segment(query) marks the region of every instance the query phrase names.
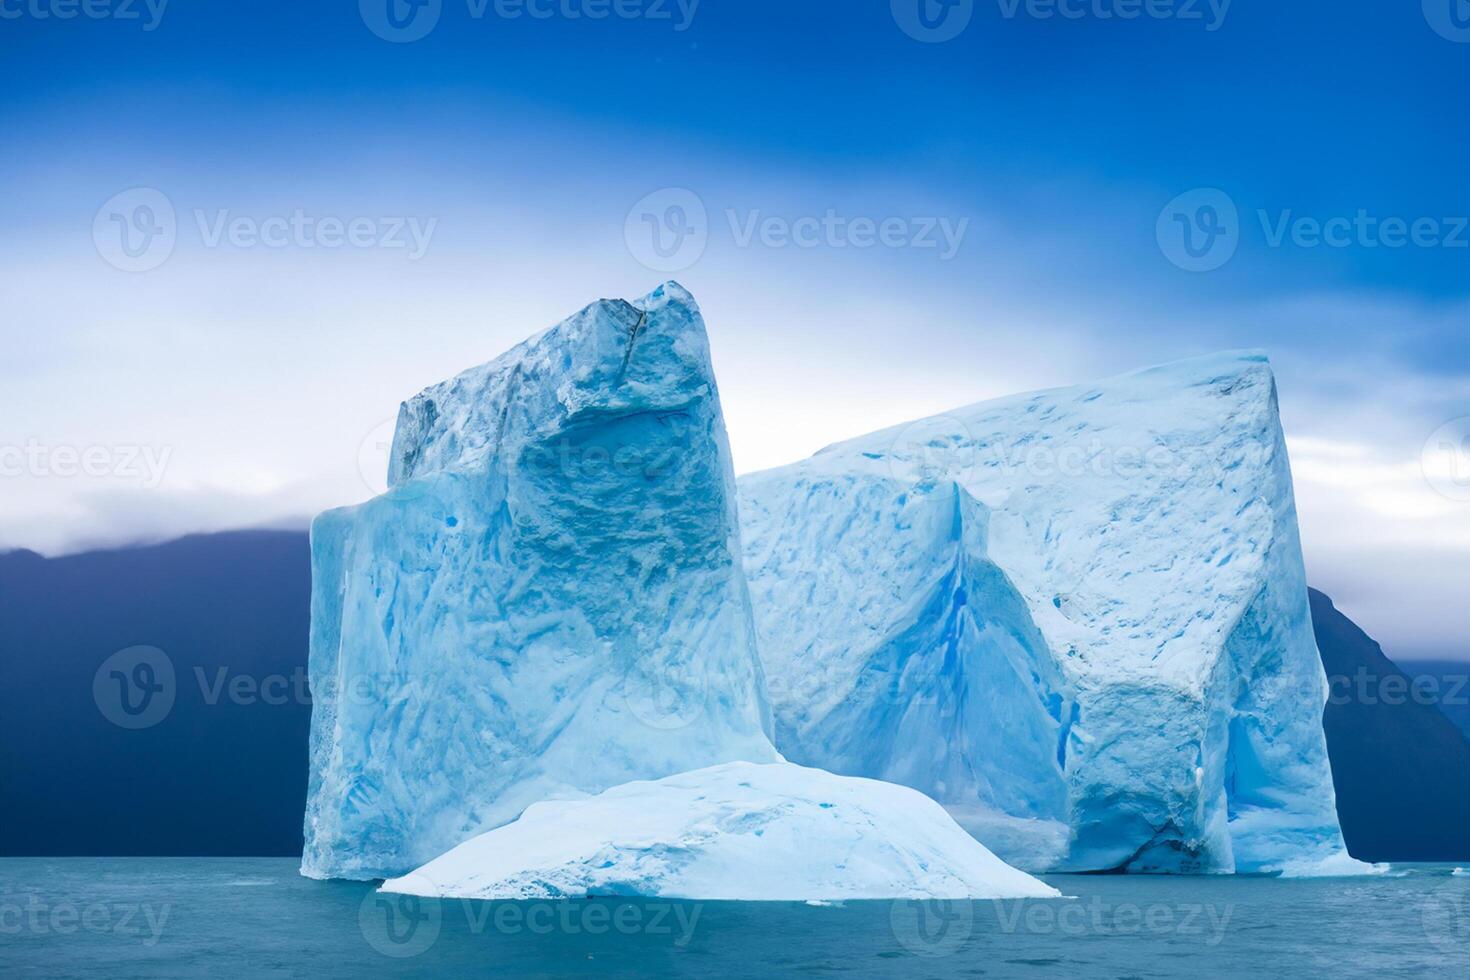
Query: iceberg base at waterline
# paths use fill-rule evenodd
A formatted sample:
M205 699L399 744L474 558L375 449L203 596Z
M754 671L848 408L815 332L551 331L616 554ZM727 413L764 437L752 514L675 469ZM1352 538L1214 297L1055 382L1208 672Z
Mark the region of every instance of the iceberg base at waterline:
M906 787L783 763L759 764L734 762L651 781L628 782L586 799L538 802L513 823L474 837L409 875L385 881L382 891L428 897L484 899L550 899L608 895L700 900L775 901L836 901L870 899L1005 899L1062 897L1054 888L1006 864L968 834L934 800Z

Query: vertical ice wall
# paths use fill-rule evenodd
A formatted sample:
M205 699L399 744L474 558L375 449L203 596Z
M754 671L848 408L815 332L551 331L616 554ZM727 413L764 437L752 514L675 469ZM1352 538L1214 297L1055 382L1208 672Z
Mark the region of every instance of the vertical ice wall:
M795 465L740 480L746 562L781 750L800 763L906 783L934 796L1000 857L1025 868L1186 872L1302 870L1343 857L1321 721L1327 688L1311 631L1291 481L1272 375L1263 355L1235 352L1184 362L1092 385L1003 399L852 440Z
M602 301L497 359L419 394L401 409L392 455L389 492L362 505L323 513L312 526L313 594L310 672L314 702L304 875L369 878L403 874L479 832L505 824L535 800L595 793L632 779L657 778L726 761L775 761L740 556L731 462L702 319L691 296L671 282L638 302Z

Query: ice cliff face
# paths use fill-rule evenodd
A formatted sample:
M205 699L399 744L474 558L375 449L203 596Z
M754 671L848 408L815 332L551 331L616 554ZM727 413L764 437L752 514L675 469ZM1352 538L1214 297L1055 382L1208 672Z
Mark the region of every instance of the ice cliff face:
M303 873L316 877L370 878L403 874L474 835L513 820L532 802L595 793L632 779L656 778L734 760L775 761L746 587L741 570L732 467L702 319L690 295L673 283L636 303L602 301L490 363L426 390L402 406L393 448L389 492L363 505L324 513L312 525L313 585L310 673L314 704Z
M1247 353L1207 357L1087 386L1008 398L841 443L799 464L740 480L745 559L781 751L796 763L903 783L931 795L1002 858L1028 869L1188 872L1301 871L1344 858L1321 722L1327 689L1312 633L1289 466L1278 418L1274 379L1263 355Z

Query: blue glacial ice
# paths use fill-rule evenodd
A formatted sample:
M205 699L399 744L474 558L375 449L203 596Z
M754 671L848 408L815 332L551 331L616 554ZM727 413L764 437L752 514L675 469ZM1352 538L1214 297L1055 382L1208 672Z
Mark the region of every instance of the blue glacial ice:
M631 782L589 799L535 803L514 823L475 837L409 875L385 882L382 891L431 897L486 899L554 899L600 895L748 901L838 901L860 899L1010 899L1059 897L1057 890L1007 865L967 834L936 802L909 788L781 763L761 765L736 762L652 781Z
M795 763L902 783L932 796L1000 857L1027 870L1337 873L1365 868L1347 858L1339 829L1322 725L1327 686L1313 638L1291 477L1271 367L1259 353L1227 353L1152 369L1098 384L1006 398L851 440L795 465L743 477L739 485L745 559L780 751Z
M732 466L703 323L692 297L674 283L637 302L602 301L485 365L426 390L402 406L392 451L389 492L362 505L323 513L312 527L313 584L310 676L314 702L303 874L314 877L372 878L404 874L478 833L512 821L532 802L597 793L630 780L656 778L736 760L776 762L741 560Z

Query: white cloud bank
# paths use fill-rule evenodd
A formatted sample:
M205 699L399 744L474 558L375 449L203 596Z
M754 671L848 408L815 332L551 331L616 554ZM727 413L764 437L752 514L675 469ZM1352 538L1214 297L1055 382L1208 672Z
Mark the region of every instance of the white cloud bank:
M0 360L0 448L45 447L48 461L0 477L0 547L26 547L49 554L238 527L303 526L311 513L366 498L381 488L381 445L402 397L499 353L599 296L640 296L664 276L638 265L623 242L623 214L596 204L606 194L574 186L575 204L548 211L546 194L526 193L523 203L463 206L440 223L431 252L417 263L397 251L210 250L183 242L165 265L144 275L121 272L100 260L86 230L103 191L86 195L74 229L13 237L0 287L0 328L7 356ZM1076 284L1047 296L1034 277L1048 250L976 218L963 257L948 265L927 253L741 248L722 237L695 267L677 274L706 308L736 464L743 473L792 461L843 438L1002 394L1072 383L1224 347L1267 346L1278 369L1311 577L1394 654L1470 659L1460 609L1470 589L1470 504L1440 496L1424 478L1420 455L1430 432L1470 410L1470 378L1408 367L1465 313L1380 297L1312 296L1272 304L1195 306ZM757 200L783 215L884 195L796 188L783 198L757 195L734 184L706 192L711 202ZM393 213L438 213L438 200L384 202ZM118 452L132 449L165 464L126 468ZM974 214L976 208L938 201L922 205L933 214ZM255 214L251 198L218 197L200 199ZM916 213L913 197L873 213ZM328 201L319 210L351 213L351 203Z

